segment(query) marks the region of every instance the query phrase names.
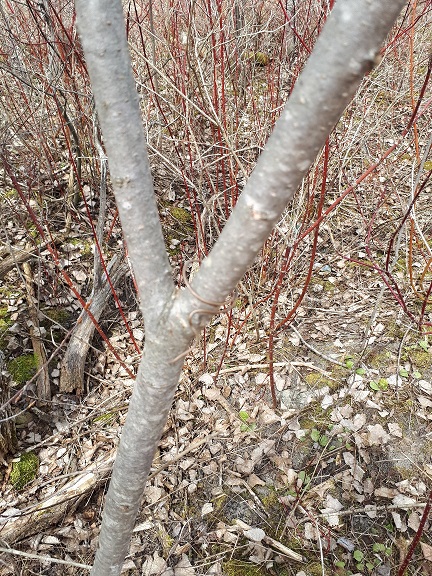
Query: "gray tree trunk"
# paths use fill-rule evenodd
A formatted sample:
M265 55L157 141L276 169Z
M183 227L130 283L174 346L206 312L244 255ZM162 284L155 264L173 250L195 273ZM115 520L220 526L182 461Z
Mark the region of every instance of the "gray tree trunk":
M230 218L213 249L193 279L191 289L175 291L155 201L137 95L126 41L121 0L76 0L78 23L110 166L111 175L124 233L138 286L146 333L145 345L106 500L98 550L91 576L114 576L120 574L153 456L165 424L183 364L183 353L189 348L191 341L235 287L251 264L301 182L303 177L354 94L364 74L372 69L381 44L406 0L338 0L309 60Z

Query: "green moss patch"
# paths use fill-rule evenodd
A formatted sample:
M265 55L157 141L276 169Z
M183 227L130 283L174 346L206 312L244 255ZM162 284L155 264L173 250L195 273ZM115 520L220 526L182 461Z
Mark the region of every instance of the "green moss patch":
M114 419L117 415L117 413L112 412L108 412L106 413L101 415L97 417L93 420L93 423L101 425L107 424L113 421Z
M409 359L410 359L416 368L420 368L424 369L430 367L432 363L432 356L430 353L423 350L411 350L408 354Z
M7 363L7 368L13 379L18 385L23 385L35 375L37 367L35 358L33 354L29 354L25 355L22 355L11 360Z
M394 354L390 351L386 349L380 350L374 350L367 356L366 361L369 366L375 369L381 369L386 368L390 365L392 365L396 358Z
M182 224L187 225L192 223L192 217L190 213L185 209L179 207L173 206L169 208L169 211L172 217L176 220Z
M12 469L9 480L13 487L17 490L21 490L37 476L39 465L39 458L32 452L21 454L20 460L12 463Z
M233 559L223 563L223 574L226 576L289 576L293 574L292 570L282 566L274 565L272 569L268 571L264 566L260 566L247 562Z
M12 188L7 188L2 192L2 196L6 199L15 199L19 197L19 195L16 189Z
M7 307L0 307L0 322L1 322L9 326L11 323L10 319L8 319ZM1 323L0 325L1 327Z
M80 251L81 256L85 256L84 257L93 255L93 243L89 241L83 240L80 238L70 238L69 241L71 245L79 249Z
M304 378L305 382L312 388L322 388L326 386L331 390L337 389L339 386L339 382L335 381L337 379L330 379L326 377L321 373L316 371L312 371L307 374Z
M249 61L258 66L264 67L269 65L271 60L268 54L264 52L260 51L246 50L243 54L243 58L245 61Z
M12 324L12 321L11 321L7 311L7 308L3 307L5 308L0 308L0 348L3 348L7 343L5 339L5 334Z
M169 225L164 228L165 239L168 251L170 255L174 255L180 252L180 242L194 235L194 229L193 218L190 212L183 208L176 206L170 206L166 205L165 207L169 216L167 223Z
M73 316L71 312L63 307L58 307L46 308L42 309L43 314L47 317L41 322L45 328L49 328L53 324L54 324L53 328L56 329L56 324L61 326L64 328L69 328L72 322Z

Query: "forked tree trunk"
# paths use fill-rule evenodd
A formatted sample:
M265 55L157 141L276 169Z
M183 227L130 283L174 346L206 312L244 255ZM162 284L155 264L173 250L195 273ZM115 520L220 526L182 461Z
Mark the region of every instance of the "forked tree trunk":
M194 277L191 287L176 293L162 235L149 167L137 93L131 67L120 0L76 0L78 23L108 157L115 195L139 291L146 332L145 349L139 369L106 500L98 550L91 576L116 576L120 574L153 456L163 430L177 385L185 354L193 338L207 322L234 288L253 261L336 123L353 96L364 74L372 69L381 44L406 0L338 0L309 60L231 216L214 247Z

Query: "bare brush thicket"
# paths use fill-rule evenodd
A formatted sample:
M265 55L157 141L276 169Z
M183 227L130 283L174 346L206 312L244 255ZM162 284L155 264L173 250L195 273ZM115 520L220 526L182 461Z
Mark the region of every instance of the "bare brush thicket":
M333 8L334 1L247 2L215 0L196 2L159 1L123 3L124 26L111 3L79 2L84 51L77 34L73 1L5 2L0 7L1 152L3 183L0 276L7 288L1 295L27 319L28 335L4 343L12 357L31 348L36 355L36 375L26 387L43 412L58 393L88 395L93 377L104 381L107 356L117 365L115 374L134 379L144 336L136 321L138 294L145 326L145 351L108 498L101 549L92 574L120 573L144 485L184 360L192 367L191 340L196 336L199 360L215 381L239 344L264 358L268 376L263 393L275 409L281 405L276 366L288 362L283 344L288 336L302 338L292 321L314 313L318 319L327 315L339 288L333 289L335 267L346 271L347 309L356 312L359 305L348 290L353 287L361 303L373 299L358 353L368 354L382 303L400 310L396 329L430 331L431 235L427 194L430 190L430 5L428 1L409 2L379 51L379 46L404 2L382 2L382 37L378 40L352 21L346 37L323 40L310 66L310 92L303 93L303 70ZM112 342L111 329L120 320L128 339L127 352ZM126 105L115 113L124 73L130 81L123 100L136 104L131 119ZM112 8L117 26L114 37L89 24L103 25ZM376 65L355 66L356 58L368 43ZM266 144L278 118L287 133L266 150ZM334 73L336 91L320 89L321 79ZM248 203L257 202L264 216L246 217ZM112 46L121 46L123 60L108 62ZM292 94L292 112L281 113ZM209 329L203 327L215 313L217 317ZM126 72L130 56L133 75ZM367 76L353 95L363 73ZM91 71L95 105L87 65ZM125 519L118 511L128 507Z

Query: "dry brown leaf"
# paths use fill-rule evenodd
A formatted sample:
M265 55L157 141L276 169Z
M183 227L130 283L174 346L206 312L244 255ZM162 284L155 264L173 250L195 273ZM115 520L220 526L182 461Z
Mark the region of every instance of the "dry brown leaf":
M269 407L267 405L263 404L260 408L259 419L262 424L267 425L273 424L281 421L281 417L273 410Z
M369 518L376 518L377 516L377 507L374 505L366 505L365 508L365 512Z
M264 486L267 484L262 480L257 476L258 475L252 474L248 477L247 481L248 485L252 488L253 488L258 485L259 486Z
M198 380L202 383L207 386L211 386L213 384L214 380L213 376L210 375L212 374L206 373L205 373L201 375ZM206 394L205 394L206 396L208 395Z
M397 423L388 423L388 428L391 435L400 438L404 437L403 436L402 430L399 424Z
M399 493L396 489L383 486L379 488L375 489L374 494L376 497L389 498L393 498Z
M147 501L151 504L153 504L160 500L160 499L164 494L164 492L162 488L155 486L150 485L146 488L145 493L145 497Z
M213 504L210 502L208 502L204 504L201 509L201 516L203 517L206 515L210 514L214 509Z
M432 401L428 398L422 395L418 395L417 398L421 406L424 408L432 407Z
M195 576L195 571L187 556L183 554L181 559L174 569L174 576Z
M418 385L421 390L425 393L432 396L432 383L429 381L423 380L419 380Z
M318 539L318 531L315 525L310 522L306 522L305 525L304 531L304 535L305 539L310 540L314 540L314 541Z
M393 504L401 508L408 508L416 504L417 500L414 498L409 497L405 495L399 494L397 494L393 499Z
M166 562L163 558L159 557L157 550L152 557L148 556L144 562L142 568L141 576L174 576L174 573L172 569L168 567Z
M379 423L374 425L368 425L367 441L370 446L376 445L380 446L387 443L390 439L390 435L386 433L383 427Z
M403 521L402 522L401 515L397 512L393 511L391 512L394 524L397 530L404 532L406 531L406 526Z
M248 476L253 472L255 464L252 460L244 460L243 458L239 457L238 457L235 462L236 467L238 471L239 472Z
M420 542L421 547L424 557L427 561L432 562L432 546L429 545L423 542Z
M326 507L320 510L323 515L326 519L330 526L334 527L339 525L339 520L340 520L338 512L342 510L343 506L340 501L335 498L329 494L326 496L325 503Z
M264 539L265 535L265 533L262 529L254 527L247 530L246 529L243 533L246 538L252 541L256 542L260 542Z
M418 529L420 525L420 516L416 511L412 511L414 512L411 512L408 518L408 522L407 522L409 529L410 527L413 531L417 532Z

